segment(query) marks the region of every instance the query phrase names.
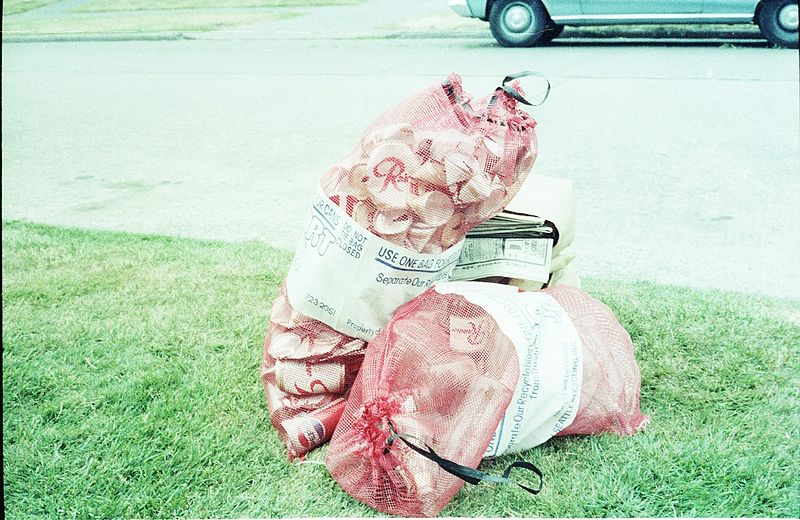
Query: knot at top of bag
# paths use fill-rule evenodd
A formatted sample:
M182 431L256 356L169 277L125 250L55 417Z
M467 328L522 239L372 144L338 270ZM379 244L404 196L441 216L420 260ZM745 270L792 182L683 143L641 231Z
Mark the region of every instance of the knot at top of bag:
M519 82L515 80L509 85L504 85L496 89L494 95L488 100L485 118L502 126L507 126L509 130L519 133L522 133L533 130L537 125L537 121L529 114L525 111L520 109L518 105L521 103L531 106L535 106L524 98L525 93Z
M518 108L518 103L535 106L524 98L524 92L516 79L519 75L507 76L502 83L492 94L481 99L474 104L471 96L463 90L461 77L457 74L451 73L441 86L456 116L464 126L473 128L477 126L482 133L490 134L494 133L490 128L482 126L488 123L496 127L505 127L519 133L533 130L537 123L530 114ZM511 85L506 85L506 82L514 80Z
M382 396L373 399L365 403L361 410L361 416L353 423L353 431L357 433L366 444L364 454L365 458L376 460L383 456L389 437L393 434L390 425L390 417L401 410L400 400L395 396Z
M518 103L530 106L538 106L544 103L548 97L551 86L546 77L536 71L524 71L506 76L503 80L501 85L495 89L495 93L490 99L487 106L487 118L493 118L502 125L506 125L515 132L523 132L535 128L537 122L526 112L518 109ZM536 103L529 101L518 79L527 76L540 77L546 82L546 88L543 97Z

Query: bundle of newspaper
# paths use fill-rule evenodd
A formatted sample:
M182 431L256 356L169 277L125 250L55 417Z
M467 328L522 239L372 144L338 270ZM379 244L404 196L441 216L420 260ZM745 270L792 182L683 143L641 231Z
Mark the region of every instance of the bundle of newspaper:
M468 233L457 264L450 280L478 280L512 285L527 290L536 290L557 285L569 285L580 288L580 281L575 271L574 258L575 209L572 182L567 179L538 175L527 178L521 189L504 211L476 227Z

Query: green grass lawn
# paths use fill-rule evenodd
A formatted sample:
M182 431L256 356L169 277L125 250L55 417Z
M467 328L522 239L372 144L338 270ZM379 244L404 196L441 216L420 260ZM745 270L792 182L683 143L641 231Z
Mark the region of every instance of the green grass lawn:
M199 10L182 13L141 11L134 14L127 13L91 14L71 14L67 16L54 16L6 20L4 24L4 35L56 35L79 34L157 33L162 32L204 32L245 25L260 24L293 17L299 14L287 12L269 12L247 13L234 11L221 13Z
M7 15L19 13L27 11L48 5L54 3L59 0L4 0L2 3L3 11L3 15Z
M5 512L9 518L41 516L91 518L372 516L376 513L345 495L320 464L290 465L269 420L259 378L262 339L267 326L269 306L286 271L291 255L258 242L234 244L116 233L79 231L17 222L3 223L3 460ZM609 435L556 439L522 454L545 472L545 489L535 498L511 487L465 486L442 513L447 516L643 517L652 516L798 516L800 512L800 413L798 409L800 324L799 302L640 283L624 284L589 280L586 289L613 308L633 338L642 370L642 410L654 418L647 431L627 439ZM496 474L513 459L505 457L482 467ZM316 451L309 458L318 462L324 453Z
M166 10L170 9L227 8L293 7L325 6L332 5L351 5L361 3L366 0L93 0L77 8L75 12L98 12L136 10ZM47 5L55 3L60 0L3 0L3 15L9 15L29 11Z
M365 0L93 0L73 10L61 13L40 14L23 17L4 16L31 10L54 2L50 0L14 0L3 3L3 32L6 36L97 34L182 32L205 32L242 26L262 24L302 15L298 12L276 9L292 7L300 8L333 5L349 5L361 3Z
M366 0L93 0L75 10L79 12L96 12L130 10L198 9L209 8L250 8L273 7L304 7L350 5L361 3Z

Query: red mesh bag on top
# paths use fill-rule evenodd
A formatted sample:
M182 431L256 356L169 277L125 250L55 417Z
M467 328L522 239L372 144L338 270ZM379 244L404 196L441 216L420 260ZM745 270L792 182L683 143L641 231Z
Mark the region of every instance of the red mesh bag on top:
M448 79L417 94L380 116L367 128L356 148L322 177L318 194L312 203L311 218L284 285L273 304L261 371L272 422L287 445L289 458L297 457L328 440L344 406L344 398L363 358L365 345L388 321L396 308L439 280L446 280L458 255L461 242L470 229L501 211L517 192L538 154L534 120L516 105L522 94L517 84L505 85L475 104L462 90L459 76L451 75Z
M399 308L389 324L369 344L365 358L329 447L325 463L334 479L353 497L383 512L405 516L433 516L439 513L464 482L446 468L457 467L476 468L483 458L529 449L576 425L574 433L633 433L642 427L646 419L639 411L639 372L628 335L606 307L576 288L559 287L537 292L518 292L517 288L479 282L441 283ZM409 442L397 442L398 434Z

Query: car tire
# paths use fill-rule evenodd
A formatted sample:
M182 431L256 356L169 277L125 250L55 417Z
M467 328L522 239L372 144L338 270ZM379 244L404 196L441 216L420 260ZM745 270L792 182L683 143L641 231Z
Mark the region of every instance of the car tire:
M497 0L492 6L490 14L490 29L495 38L502 46L511 47L523 47L530 46L540 41L551 22L548 14L543 5L537 0Z
M758 14L758 24L763 35L771 43L781 47L798 48L798 3L794 0L766 0Z
M546 28L544 33L538 41L536 42L540 44L549 42L556 38L563 32L564 26L562 25L551 24Z

